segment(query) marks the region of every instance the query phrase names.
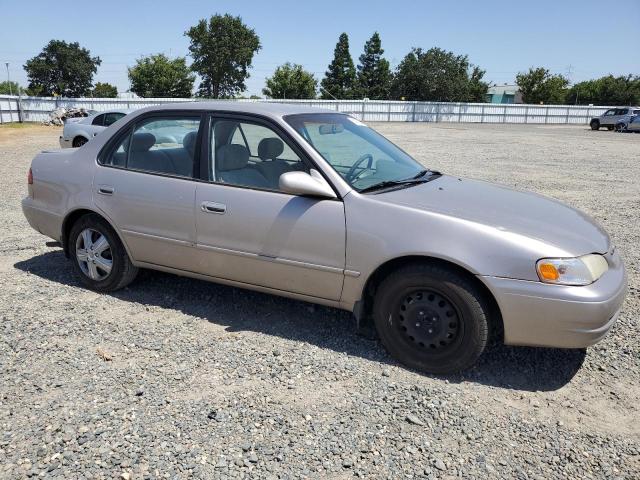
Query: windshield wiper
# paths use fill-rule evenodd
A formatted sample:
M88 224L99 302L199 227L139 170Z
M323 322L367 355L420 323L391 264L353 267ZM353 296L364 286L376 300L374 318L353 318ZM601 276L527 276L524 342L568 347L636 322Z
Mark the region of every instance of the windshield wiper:
M416 179L424 177L426 174L430 173L432 177L434 175L440 176L441 174L440 172L428 169L422 169L424 170L420 170L417 174L412 177L412 179Z
M390 187L426 183L441 176L441 173L433 170L422 170L411 178L396 180L388 180L373 184L360 190L359 193L365 193L383 189ZM422 178L429 174L431 174L426 178Z

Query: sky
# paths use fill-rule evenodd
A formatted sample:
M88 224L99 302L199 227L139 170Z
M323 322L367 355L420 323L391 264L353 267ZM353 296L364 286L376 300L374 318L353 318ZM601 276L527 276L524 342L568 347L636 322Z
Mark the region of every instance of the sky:
M332 57L337 38L343 31L349 35L351 53L356 64L367 39L376 31L380 33L386 57L394 68L413 47L438 47L469 56L470 61L486 70L485 79L496 84L513 83L516 74L533 66L544 66L554 73L566 74L573 83L608 74L640 74L640 51L635 40L640 20L640 0L627 0L615 16L608 2L590 0L484 1L462 0L451 1L403 0L183 0L170 2L159 0L85 2L62 0L51 1L31 0L26 4L13 0L0 0L0 80L6 80L7 72L4 63L8 61L11 79L26 87L28 81L22 66L52 39L76 41L103 60L93 81L108 82L117 86L119 91L128 91L127 68L142 56L162 52L172 57L188 55L188 39L183 33L193 24L216 13L237 15L260 36L262 49L255 55L245 95L261 94L264 83L278 65L288 61L301 64L320 81Z

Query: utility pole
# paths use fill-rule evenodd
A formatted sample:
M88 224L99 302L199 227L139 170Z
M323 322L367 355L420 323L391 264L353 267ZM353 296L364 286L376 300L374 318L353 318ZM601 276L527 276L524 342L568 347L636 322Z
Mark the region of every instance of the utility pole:
M12 90L10 78L9 67L9 62L5 62L6 67L7 71L8 84L9 88L9 93L12 97Z

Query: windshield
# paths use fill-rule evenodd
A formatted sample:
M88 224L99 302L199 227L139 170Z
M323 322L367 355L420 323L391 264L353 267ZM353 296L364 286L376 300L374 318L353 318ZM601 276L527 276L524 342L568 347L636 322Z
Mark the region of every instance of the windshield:
M410 179L425 170L424 167L384 137L357 120L344 114L303 114L286 116L285 120L304 137L309 144L356 190L362 190L378 183Z

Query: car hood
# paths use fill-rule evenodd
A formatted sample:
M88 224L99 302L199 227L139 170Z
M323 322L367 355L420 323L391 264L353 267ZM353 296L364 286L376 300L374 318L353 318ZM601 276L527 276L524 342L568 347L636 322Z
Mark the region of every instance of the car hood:
M573 256L577 256L592 253L607 253L610 246L609 236L594 220L584 213L555 200L534 193L517 191L510 188L481 181L464 179L445 175L432 181L406 188L384 192L376 195L379 200L457 218L491 227L497 230L536 239L546 244L555 246Z

